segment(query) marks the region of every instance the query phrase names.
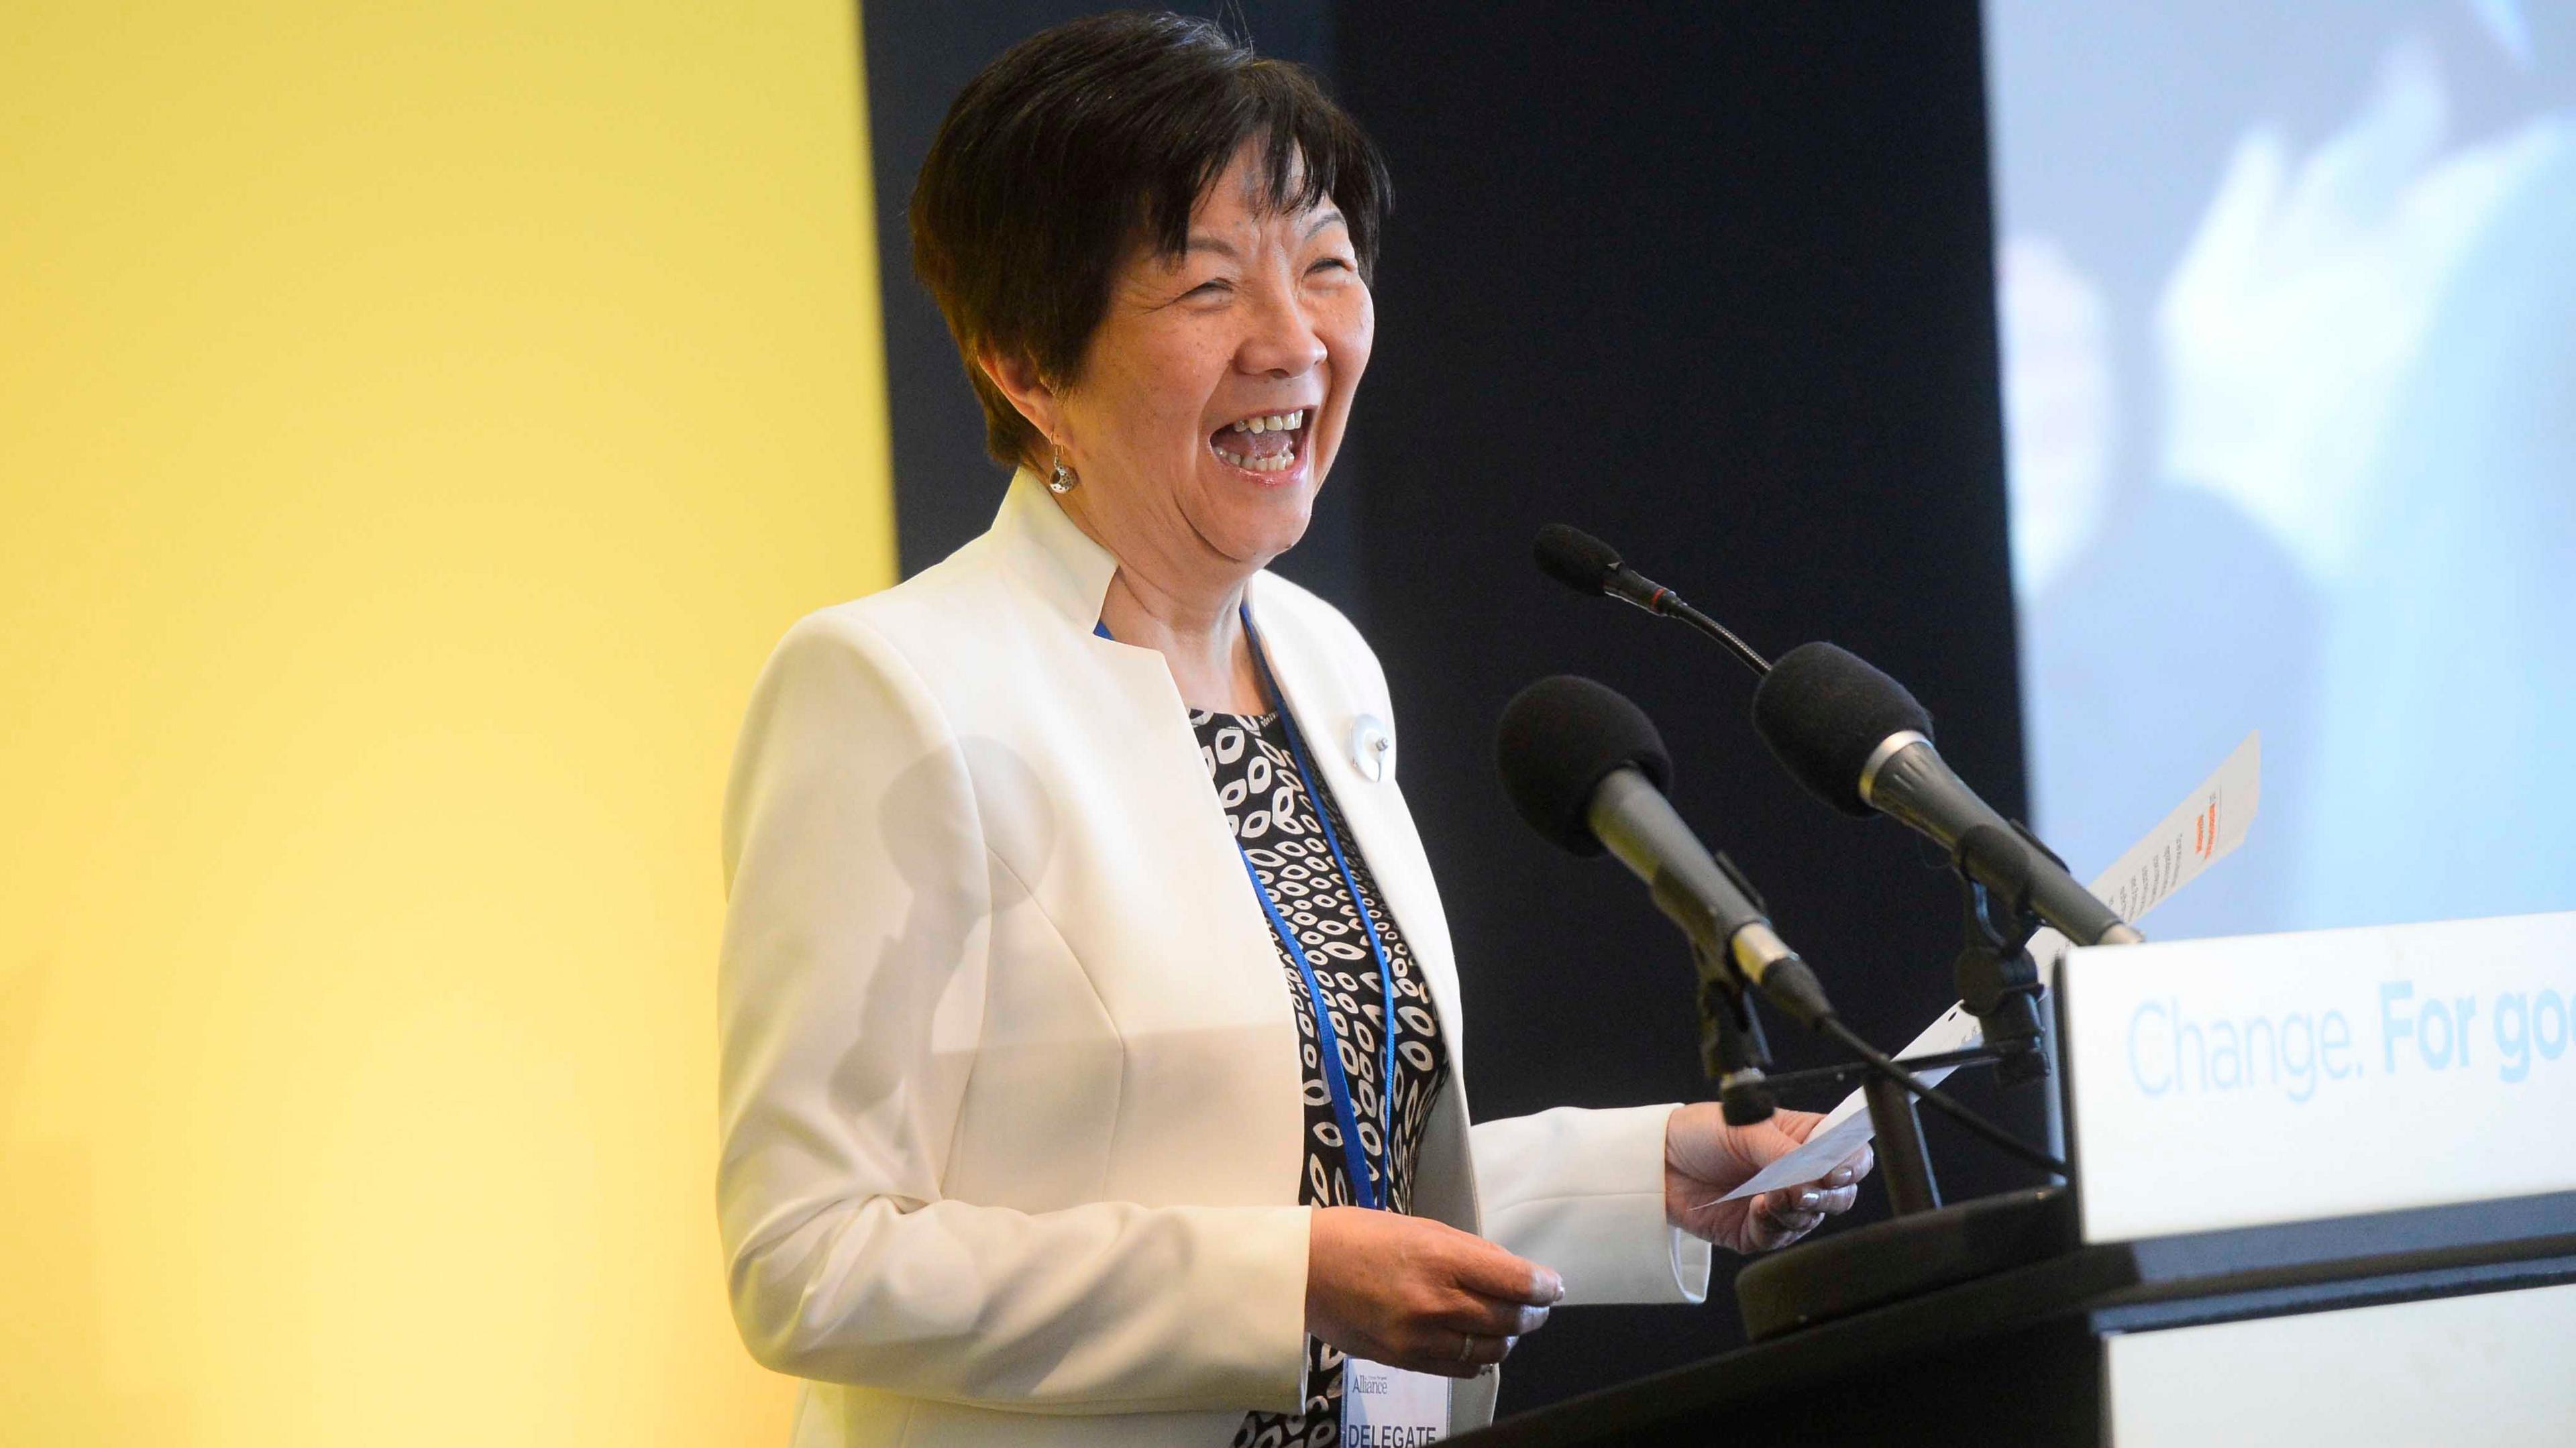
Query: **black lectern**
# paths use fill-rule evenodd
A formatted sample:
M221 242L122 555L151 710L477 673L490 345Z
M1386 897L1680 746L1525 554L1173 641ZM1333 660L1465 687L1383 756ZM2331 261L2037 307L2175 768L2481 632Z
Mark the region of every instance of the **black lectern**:
M1571 1448L1575 1445L1710 1445L1715 1448L1826 1444L2095 1445L2113 1442L2104 1345L2121 1334L2576 1282L2576 1193L2557 1194L2077 1249L2026 1266L1825 1322L1782 1328L1745 1348L1690 1366L1571 1399L1452 1440L1465 1448Z
M1513 1418L1454 1441L1477 1448L1560 1448L1598 1444L2062 1444L2126 1448L2477 1443L2482 1448L2576 1444L2576 913L2068 951L2056 972L2055 1006L2071 1176L2068 1185L1933 1208L1925 1185L1886 1178L1900 1215L1748 1263L1736 1287L1750 1347ZM1908 1135L1909 1114L1888 1112L1880 1135Z

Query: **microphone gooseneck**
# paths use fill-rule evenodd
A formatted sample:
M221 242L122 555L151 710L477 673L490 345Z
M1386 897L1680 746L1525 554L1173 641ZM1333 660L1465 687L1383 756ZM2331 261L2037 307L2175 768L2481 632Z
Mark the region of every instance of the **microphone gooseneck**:
M1766 674L1772 665L1740 637L1685 601L1680 595L1627 567L1617 551L1598 538L1561 522L1544 526L1533 541L1534 560L1541 571L1577 593L1615 597L1658 616L1676 619L1718 642L1757 675Z

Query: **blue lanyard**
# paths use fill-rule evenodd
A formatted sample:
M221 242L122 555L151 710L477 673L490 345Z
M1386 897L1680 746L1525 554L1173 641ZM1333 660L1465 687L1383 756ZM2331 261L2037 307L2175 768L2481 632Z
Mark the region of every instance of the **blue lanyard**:
M1383 1049L1379 1161L1373 1165L1359 1135L1355 1096L1342 1063L1339 1035L1332 1023L1328 1000L1315 965L1266 888L1238 838L1237 845L1254 893L1280 944L1297 966L1307 991L1321 1065L1339 1131L1354 1196L1361 1207L1379 1208L1387 1206L1385 1187L1391 1180L1396 1070L1396 1006L1391 959L1364 899L1310 768L1302 734L1275 683L1246 605L1241 615L1261 686L1282 720L1294 765L1379 968L1384 1004L1381 1027ZM1094 628L1097 636L1115 641L1103 621Z

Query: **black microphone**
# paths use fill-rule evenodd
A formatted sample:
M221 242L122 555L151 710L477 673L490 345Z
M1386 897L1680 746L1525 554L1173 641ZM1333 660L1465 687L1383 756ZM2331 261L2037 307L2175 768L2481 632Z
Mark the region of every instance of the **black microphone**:
M1632 702L1596 681L1556 675L1527 687L1508 704L1498 730L1497 754L1504 787L1523 818L1545 838L1578 855L1596 855L1606 847L1649 885L1655 904L1690 936L1701 959L1752 985L1794 1020L1836 1041L1876 1073L1950 1116L1980 1138L2041 1169L2065 1175L2064 1164L2023 1144L1869 1045L1835 1014L1812 970L1778 938L1751 887L1723 856L1713 857L1673 811L1662 790L1671 777L1671 763L1653 724ZM1721 1090L1730 1124L1744 1124L1770 1114L1757 1031L1749 1032L1754 1055L1726 1073ZM1747 1044L1747 1026L1736 1027L1738 1051ZM1721 1020L1715 1028L1721 1044L1729 1034Z
M1931 716L1902 685L1865 661L1830 643L1810 642L1791 650L1778 660L1754 692L1753 719L1757 731L1791 776L1832 807L1857 817L1882 812L1940 844L1972 879L2017 905L2023 903L2078 945L2141 943L2143 937L2070 875L2061 861L1989 806L1948 767L1931 743Z
M1628 699L1591 679L1562 675L1540 680L1521 691L1505 709L1497 733L1498 764L1504 787L1521 816L1542 836L1576 855L1593 856L1607 849L1649 886L1654 901L1705 953L1733 967L1785 1013L1813 1029L1834 1015L1811 969L1778 937L1746 881L1721 857L1713 857L1673 809L1663 791L1671 776L1671 763L1652 721Z
M1537 533L1533 548L1535 560L1542 571L1579 593L1598 593L1621 599L1654 614L1666 614L1670 605L1681 602L1678 595L1629 569L1617 551L1601 540L1565 523L1549 523Z
M1771 665L1735 634L1686 602L1678 594L1627 567L1616 550L1597 538L1562 522L1544 526L1534 539L1534 558L1541 571L1578 593L1615 597L1658 616L1678 619L1719 642L1758 675L1767 672Z

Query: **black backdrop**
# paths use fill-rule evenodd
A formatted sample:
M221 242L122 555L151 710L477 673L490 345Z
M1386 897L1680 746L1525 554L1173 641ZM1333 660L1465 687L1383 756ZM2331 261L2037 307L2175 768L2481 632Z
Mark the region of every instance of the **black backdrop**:
M1537 526L1561 518L1599 533L1767 650L1832 637L1907 681L1937 716L1945 755L2007 813L2022 806L2021 748L2002 484L1979 18L1971 0L1570 6L1523 0L1375 4L1225 4L1262 50L1315 65L1390 155L1397 198L1377 285L1380 333L1352 433L1307 540L1282 566L1350 611L1382 655L1396 700L1405 787L1442 885L1463 974L1472 1094L1478 1117L1703 1095L1685 952L1616 866L1558 856L1519 826L1494 783L1490 730L1509 694L1546 672L1587 672L1636 697L1674 746L1681 810L1753 875L1856 1026L1893 1048L1946 1006L1958 907L1937 859L1893 826L1834 817L1784 780L1745 723L1750 677L1693 636L1606 601L1584 602L1537 578L1526 559ZM869 0L864 12L903 565L916 571L982 529L1001 491L952 347L908 266L901 204L945 104L978 65L1021 36L1090 7L1025 0ZM1723 1260L1709 1306L1570 1310L1520 1346L1505 1373L1506 1412L1723 1350L1741 1341ZM2025 1183L2026 1174L1936 1120L1929 1125L1945 1192L1953 1198ZM2037 1105L1963 1081L1962 1093L2028 1125ZM1774 1023L1784 1065L1823 1059ZM1874 1183L1859 1218L1883 1211Z

